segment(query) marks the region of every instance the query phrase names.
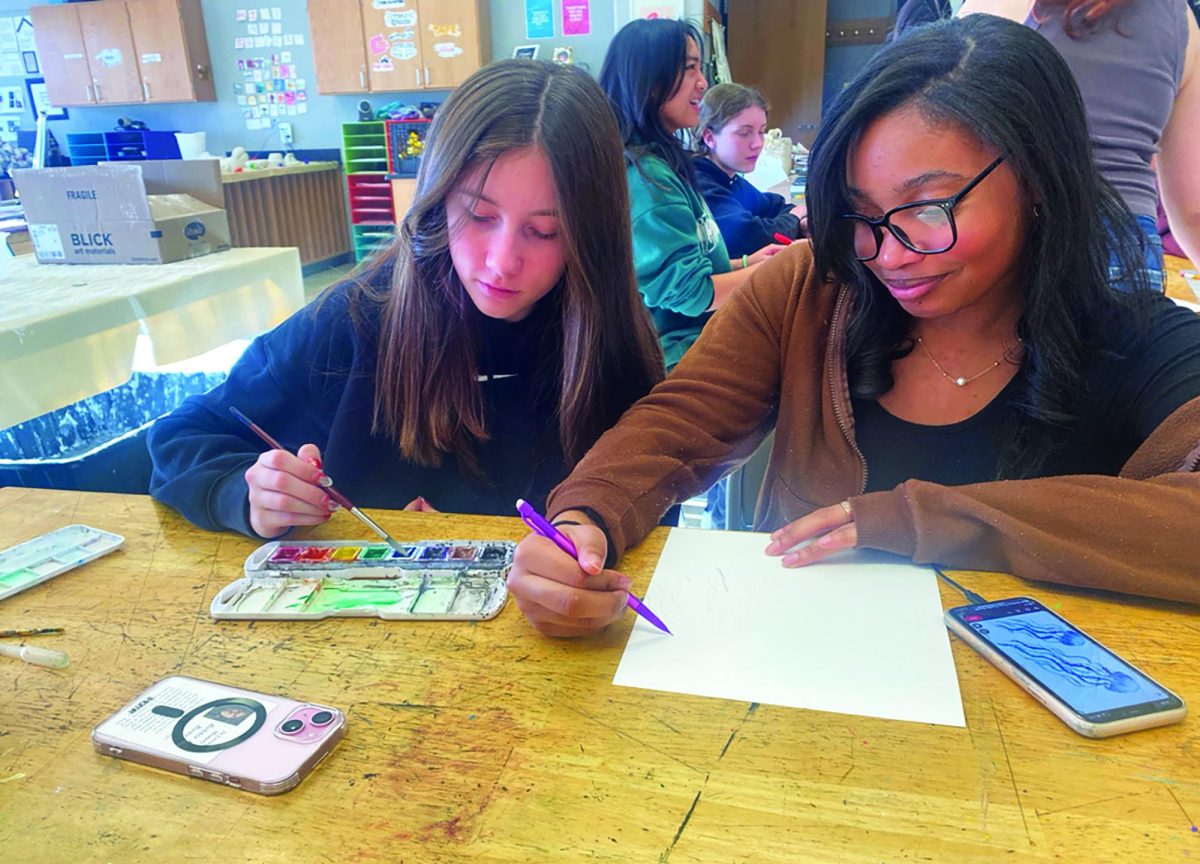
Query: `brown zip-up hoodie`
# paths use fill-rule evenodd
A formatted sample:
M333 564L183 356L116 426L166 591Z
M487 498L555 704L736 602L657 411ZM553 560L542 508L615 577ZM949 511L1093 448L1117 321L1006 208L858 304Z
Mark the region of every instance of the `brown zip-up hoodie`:
M717 477L752 453L773 424L777 433L757 507L756 528L771 531L822 506L851 499L860 545L912 557L913 562L1012 573L1020 577L1200 603L1200 397L1181 405L1141 444L1117 477L1088 475L990 482L951 487L912 479L889 491L865 493L867 465L855 442L844 352L848 288L818 279L807 242L795 244L771 260L712 319L670 377L634 406L594 446L567 479L551 493L547 509L552 516L569 509L590 508L603 520L617 556L642 539L670 506L707 488Z

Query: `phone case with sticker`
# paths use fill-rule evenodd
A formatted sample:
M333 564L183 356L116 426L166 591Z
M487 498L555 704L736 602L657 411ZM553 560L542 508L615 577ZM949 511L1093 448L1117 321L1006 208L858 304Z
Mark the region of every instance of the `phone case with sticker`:
M171 676L151 686L94 729L92 737L96 752L270 796L294 788L335 746L345 733L344 713L330 707L249 691L183 676Z

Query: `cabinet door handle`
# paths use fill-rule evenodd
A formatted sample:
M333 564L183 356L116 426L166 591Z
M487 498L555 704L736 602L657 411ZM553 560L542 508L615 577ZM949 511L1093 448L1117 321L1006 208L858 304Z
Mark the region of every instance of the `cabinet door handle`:
M421 70L418 66L418 68L414 68L415 78L415 82L416 86L421 87Z
M95 96L95 101L98 103L102 101L101 87L99 81L93 77L93 85Z
M364 89L366 88L366 69L365 64L360 64L360 87Z
M430 77L429 66L426 64L424 67L424 79L425 86L429 86L430 81Z
M85 87L86 101L90 103L95 101L93 97L92 86L89 84L85 83Z
M150 101L150 86L149 82L147 78L143 77L142 82L144 97L144 101Z

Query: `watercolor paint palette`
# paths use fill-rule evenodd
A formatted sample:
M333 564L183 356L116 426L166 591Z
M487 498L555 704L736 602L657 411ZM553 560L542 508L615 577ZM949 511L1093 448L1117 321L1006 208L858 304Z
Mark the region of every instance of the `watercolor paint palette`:
M80 524L72 524L0 551L0 600L46 581L114 550L125 541L121 536Z
M487 620L498 614L507 598L506 578L516 545L505 541L463 541L417 541L397 550L387 545L351 541L273 542L260 547L247 558L243 577L216 594L209 609L213 619L304 620L332 617L376 617L389 620Z

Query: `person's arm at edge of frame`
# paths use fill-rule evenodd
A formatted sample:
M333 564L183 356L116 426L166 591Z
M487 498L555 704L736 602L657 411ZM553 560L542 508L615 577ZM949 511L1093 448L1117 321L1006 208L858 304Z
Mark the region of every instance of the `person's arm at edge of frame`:
M1188 37L1184 72L1171 114L1160 140L1160 150L1157 159L1160 194L1172 233L1194 265L1200 267L1200 172L1196 166L1196 143L1200 138L1200 28L1191 14L1187 14Z
M847 509L839 505L818 510L775 532L768 554L784 555L784 566L801 566L848 547L872 548L911 557L914 563L1013 573L1022 578L1200 604L1200 581L1195 572L1200 556L1200 533L1192 529L1200 520L1200 396L1178 407L1140 446L1117 476L1082 475L999 481L951 487L920 481L907 481L894 489L851 498ZM798 540L821 533L830 539L786 555Z

